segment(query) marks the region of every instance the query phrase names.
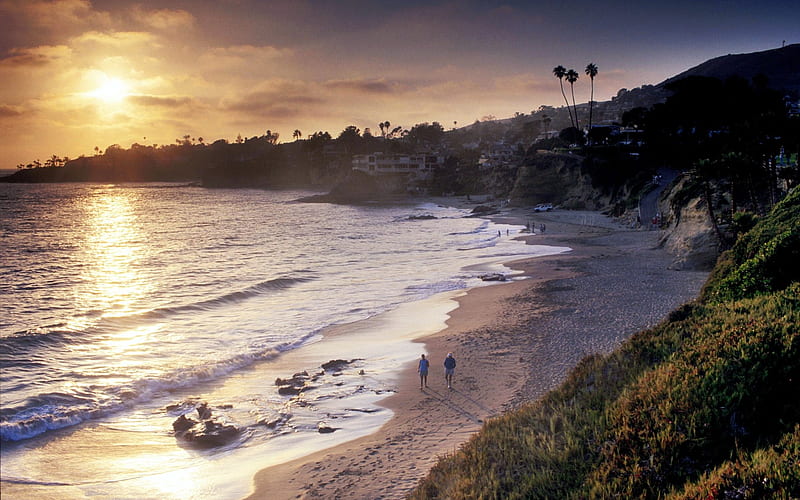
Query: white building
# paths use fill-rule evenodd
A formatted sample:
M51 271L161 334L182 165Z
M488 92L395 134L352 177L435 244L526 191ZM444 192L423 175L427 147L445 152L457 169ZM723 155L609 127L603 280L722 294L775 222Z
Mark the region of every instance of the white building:
M417 154L409 155L374 153L366 155L354 155L352 162L353 170L359 170L371 175L406 174L410 179L419 180L427 179L436 167L444 164L444 157L435 155Z

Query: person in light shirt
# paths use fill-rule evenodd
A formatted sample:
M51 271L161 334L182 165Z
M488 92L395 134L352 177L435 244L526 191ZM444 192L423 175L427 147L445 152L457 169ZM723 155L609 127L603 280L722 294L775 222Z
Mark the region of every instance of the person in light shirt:
M423 353L419 361L418 370L420 377L420 388L427 387L427 380L429 364L429 360L425 358L427 357Z

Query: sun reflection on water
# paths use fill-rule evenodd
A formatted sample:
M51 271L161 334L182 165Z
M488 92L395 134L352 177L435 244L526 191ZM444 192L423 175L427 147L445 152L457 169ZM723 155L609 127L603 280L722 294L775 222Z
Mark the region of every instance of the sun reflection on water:
M137 301L147 294L151 286L138 270L140 261L147 256L146 237L142 230L136 212L138 200L132 190L112 187L98 189L83 202L86 233L84 237L82 249L85 255L85 262L89 263L82 280L84 286L77 291L77 301L88 309L98 310L115 315L127 314L135 310Z

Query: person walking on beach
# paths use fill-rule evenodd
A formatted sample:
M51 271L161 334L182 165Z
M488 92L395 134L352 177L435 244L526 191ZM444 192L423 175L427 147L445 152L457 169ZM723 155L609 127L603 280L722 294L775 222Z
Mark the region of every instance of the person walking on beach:
M427 379L429 364L429 360L427 360L425 354L422 354L419 361L418 370L420 377L420 388L427 387Z
M444 361L445 372L445 376L448 389L452 388L452 381L455 370L456 365L456 361L452 353L448 353Z

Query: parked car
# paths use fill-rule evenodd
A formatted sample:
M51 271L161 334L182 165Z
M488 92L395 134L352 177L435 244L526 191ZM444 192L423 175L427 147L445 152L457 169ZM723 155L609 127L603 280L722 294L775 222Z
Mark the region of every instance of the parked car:
M537 212L553 211L553 205L549 203L542 203L544 204L539 204L534 207L534 211Z

